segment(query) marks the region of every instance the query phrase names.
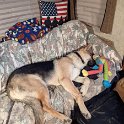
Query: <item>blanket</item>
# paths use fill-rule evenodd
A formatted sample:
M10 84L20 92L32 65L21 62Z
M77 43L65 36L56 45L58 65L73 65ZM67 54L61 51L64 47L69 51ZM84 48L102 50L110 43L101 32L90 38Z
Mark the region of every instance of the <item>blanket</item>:
M13 40L17 42L18 42L23 45L23 44L30 43L34 41L36 41L37 38L41 37L47 33L48 31L48 30L45 26L41 26L39 23L38 19L36 18L31 18L33 19L28 19L28 20L16 23L16 24L9 28L9 30L5 33L8 38L9 39Z
M111 68L113 69L113 77L115 72L115 71L119 69L119 68L118 64L120 60L120 57L117 52L110 47L106 44L101 41L96 35L90 33L85 25L77 20L73 20L73 21L68 22L54 29L41 39L37 39L34 43L30 44L20 45L19 43L12 41L4 42L0 44L0 93L1 91L0 100L0 123L4 123L8 122L10 124L34 124L35 122L34 116L31 108L23 103L18 102L14 102L14 103L9 99L5 91L6 83L7 79L9 75L14 69L30 63L49 60L59 56L61 56L65 54L81 47L82 46L87 44L87 41L92 44L94 53L99 55L99 52L103 52L103 54L106 58L111 60L112 64ZM58 87L50 88L51 104L56 110L67 115L67 116L71 116L71 110L73 110L74 106L74 101L72 97L60 86ZM85 101L96 95L103 90L102 84L101 81L103 76L101 75L100 74L98 80L94 81L92 79L91 83L87 96L85 97ZM46 124L64 124L58 119L54 118L50 115L47 112L44 117L45 121Z

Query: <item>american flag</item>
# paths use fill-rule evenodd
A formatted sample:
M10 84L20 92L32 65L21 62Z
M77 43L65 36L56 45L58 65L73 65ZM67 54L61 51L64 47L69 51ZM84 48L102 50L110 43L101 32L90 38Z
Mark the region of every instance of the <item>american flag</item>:
M63 20L64 21L67 16L67 12L68 0L64 0L61 2L46 2L40 1L41 12L42 18L42 24L44 24L45 20L47 20L48 15L49 16L51 21L55 19L53 18L56 17L56 20L59 21L62 16Z

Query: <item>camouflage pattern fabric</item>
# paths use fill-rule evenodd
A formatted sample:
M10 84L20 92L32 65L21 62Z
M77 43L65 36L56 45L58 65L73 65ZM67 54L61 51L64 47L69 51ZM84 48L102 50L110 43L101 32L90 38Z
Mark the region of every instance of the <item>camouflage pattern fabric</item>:
M6 93L7 92L1 93L5 90L6 84L7 79L9 75L14 69L33 62L43 61L52 59L59 56L63 56L63 55L84 45L86 45L87 41L93 45L94 52L104 52L104 56L112 60L112 63L120 60L120 59L117 53L108 46L105 44L103 45L102 41L94 35L89 32L86 26L82 23L76 20L74 20L66 23L59 27L55 28L41 39L39 39L35 42L31 44L21 45L17 42L13 41L4 42L0 44L0 124L6 123L11 124L34 124L35 122L34 116L31 108L23 103L17 102L12 102L8 97ZM55 88L50 88L51 103L54 108L58 111L62 112L68 116L70 116L72 110L74 105L74 101L72 97L60 86ZM50 115L47 112L44 117L46 121L44 122L47 124L64 124L58 119L54 118ZM96 82L91 84L93 85L92 86L90 91L89 92L90 95L86 97L85 101L86 100L90 99L93 92L94 91L94 95L98 94L98 88L100 93L101 91L102 90L97 87L98 83ZM108 53L108 52L112 50L113 52L110 58L109 58ZM98 80L99 84L101 88L101 79ZM116 68L116 64L113 64L113 67ZM95 44L99 44L98 46ZM100 45L99 43L100 40Z

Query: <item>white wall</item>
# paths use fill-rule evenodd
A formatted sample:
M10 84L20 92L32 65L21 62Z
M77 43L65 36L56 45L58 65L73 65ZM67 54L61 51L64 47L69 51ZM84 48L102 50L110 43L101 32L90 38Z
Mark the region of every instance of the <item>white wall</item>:
M96 28L94 28L96 34L106 38L109 39L114 42L114 45L118 52L121 56L121 58L124 54L124 0L117 0L117 4L115 14L114 20L113 29L111 34L106 34L102 33Z
M76 12L76 16L78 20L83 21L89 24L90 26L90 24L93 25L101 27L99 26L101 26L105 11L106 5L106 1L108 0L77 0Z

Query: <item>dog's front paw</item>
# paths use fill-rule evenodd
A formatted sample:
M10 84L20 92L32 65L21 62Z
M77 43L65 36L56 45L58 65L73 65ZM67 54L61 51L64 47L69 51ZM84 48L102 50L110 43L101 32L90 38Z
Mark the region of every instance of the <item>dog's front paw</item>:
M87 119L91 119L91 115L88 111L87 113L83 113L83 116Z

